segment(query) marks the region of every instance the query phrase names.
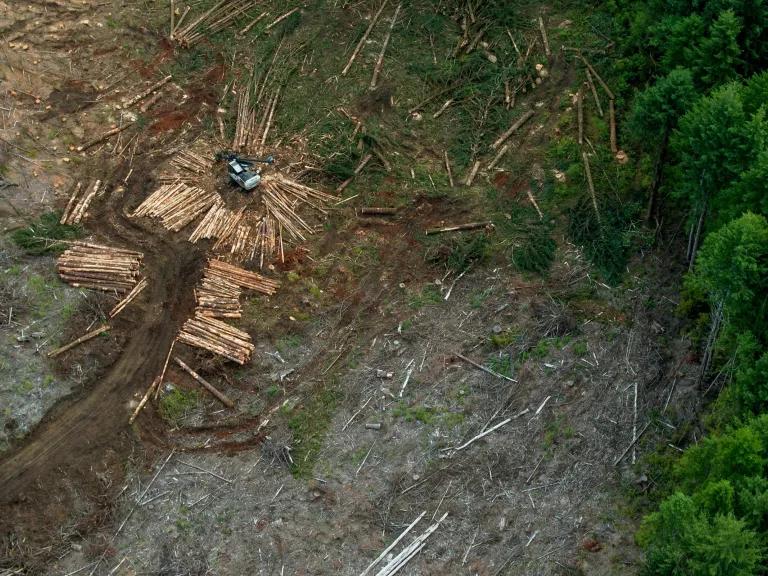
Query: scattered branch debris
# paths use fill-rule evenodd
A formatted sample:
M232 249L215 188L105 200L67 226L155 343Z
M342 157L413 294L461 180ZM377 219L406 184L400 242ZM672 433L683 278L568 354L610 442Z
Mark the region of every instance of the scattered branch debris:
M495 377L509 381L515 383L518 381L506 375L504 375L494 371L487 367L480 364L461 354L457 353L456 356L462 360L483 371Z
M172 75L168 75L162 79L151 86L144 91L127 101L123 103L123 108L128 108L134 105L158 90L161 88L172 79Z

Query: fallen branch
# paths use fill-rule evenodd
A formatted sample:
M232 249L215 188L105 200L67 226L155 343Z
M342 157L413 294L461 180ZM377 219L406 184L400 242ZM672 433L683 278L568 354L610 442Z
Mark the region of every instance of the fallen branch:
M382 46L376 65L375 65L373 74L369 88L371 90L375 89L376 87L383 63L386 50L390 41L393 30L402 4L398 4L391 21L390 27L384 40Z
M109 325L103 325L98 328L89 332L73 341L63 346L48 353L47 356L51 358L55 357L101 334L111 329Z
M82 145L77 147L77 151L81 152L90 148L98 144L112 136L117 134L131 127L135 122L129 122L124 125L112 129L98 137L91 140Z
M480 167L480 161L476 160L474 163L472 168L469 173L465 182L465 186L471 186L478 171Z
M128 108L132 106L145 98L163 86L167 83L172 79L172 75L168 75L148 88L143 92L137 95L123 104L123 108Z
M362 207L359 212L363 215L395 215L398 210L396 207Z
M549 60L551 56L551 52L545 27L543 19L540 15L538 18L539 27L542 38L545 54Z
M136 298L141 291L149 284L146 278L144 278L137 284L134 287L121 301L116 304L110 312L108 317L112 318L121 312L132 300Z
M457 231L472 230L481 228L492 227L494 222L490 221L483 221L481 222L475 222L463 224L441 228L429 229L426 230L426 235L430 235L449 232Z
M580 86L576 97L577 113L578 135L578 143L580 146L583 145L583 136L584 132L583 125L583 98L582 87Z
M532 117L534 116L535 112L534 110L529 110L514 122L510 128L499 137L497 139L490 147L495 150L507 139L526 122Z
M596 200L596 195L589 162L586 152L582 152L582 156L584 163L585 171L593 205L598 223L601 224L601 218Z
M349 60L342 72L342 76L346 75L358 54L378 20L383 10L387 4L389 0L384 0L380 7L372 19L367 29L358 43Z
M368 566L359 576L366 576L374 566L380 562L415 526L425 515L427 511L423 511L390 545L372 562Z
M596 78L603 89L609 97L609 99L614 100L615 96L599 74L596 71L583 55L580 54L580 57L589 70Z
M507 376L494 371L493 370L474 361L467 357L457 353L456 356L461 359L467 362L477 368L489 374L501 379L516 383L517 380Z
M148 401L156 387L158 387L160 382L160 378L158 375L153 381L146 391L144 395L129 419L129 424L132 424L135 420Z
M497 424L485 431L477 435L460 446L455 448L447 448L442 451L449 451L453 453L460 451L464 449L473 443L498 429L507 424L514 418L510 417Z
M265 28L265 31L269 30L299 10L299 7L296 7L281 16L276 19L270 24Z
M615 156L618 151L617 143L616 124L615 109L614 100L610 98L609 103L609 111L610 133L610 143L612 152Z
M615 461L613 466L617 466L629 452L633 448L643 435L648 428L652 422L648 422L639 433Z
M604 114L598 94L589 69L586 69L586 76L588 85L592 93L599 115L603 118Z
M444 151L444 161L447 172L450 187L454 187L454 182L452 172L448 155L447 151Z

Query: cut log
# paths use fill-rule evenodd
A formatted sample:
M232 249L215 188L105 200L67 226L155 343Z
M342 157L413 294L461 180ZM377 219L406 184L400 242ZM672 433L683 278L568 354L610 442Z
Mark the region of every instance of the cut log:
M208 382L200 376L180 359L178 357L174 357L175 362L215 397L229 408L234 408L234 402Z
M509 129L500 136L497 139L491 146L494 150L498 148L506 140L524 124L531 118L534 116L535 112L534 110L528 110L519 118L515 121Z
M111 329L109 325L103 325L98 328L91 331L71 342L48 353L47 356L51 358L55 357Z

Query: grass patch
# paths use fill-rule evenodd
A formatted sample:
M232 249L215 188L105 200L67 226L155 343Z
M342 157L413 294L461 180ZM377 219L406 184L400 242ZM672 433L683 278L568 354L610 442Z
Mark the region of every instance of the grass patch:
M200 396L198 392L194 390L188 391L178 388L174 388L171 392L162 397L159 404L159 410L162 417L171 425L178 426L185 417L193 410L197 407L200 401Z
M12 232L11 238L15 244L31 255L41 255L51 253L58 253L66 249L66 244L57 240L74 240L82 236L82 228L78 226L63 225L59 223L60 215L54 212L44 214L35 222L24 228Z
M485 232L475 234L459 235L446 238L441 238L434 244L427 249L426 260L433 264L440 264L457 273L463 272L473 265L482 263L488 260L491 254L491 243Z
M439 289L436 285L429 284L422 289L420 293L412 293L409 297L408 303L411 308L418 309L422 308L428 305L434 305L439 303L443 300Z
M332 389L325 389L300 407L289 419L288 425L293 434L292 454L293 462L291 469L292 474L297 478L311 478L312 473L338 401L338 393Z

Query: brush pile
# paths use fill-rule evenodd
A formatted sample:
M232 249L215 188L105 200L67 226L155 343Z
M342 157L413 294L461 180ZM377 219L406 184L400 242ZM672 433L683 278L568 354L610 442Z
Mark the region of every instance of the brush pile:
M193 221L201 214L213 206L218 206L222 203L218 194L179 182L172 184L167 184L162 186L144 200L131 216L148 216L158 218L166 229L173 231L179 231Z
M190 9L185 10L178 22L174 24L172 19L170 38L183 47L189 47L204 39L208 35L214 34L242 20L242 15L257 3L253 0L221 0L201 15L193 19L191 23L182 26Z
M60 224L76 225L80 223L85 215L92 201L100 191L102 195L104 191L101 185L101 180L96 180L92 185L83 190L82 183L78 182L62 215L60 220Z
M204 349L234 361L242 365L249 361L252 353L255 348L251 341L250 335L229 325L224 322L213 317L196 314L196 316L186 321L177 337L178 341L196 347Z
M139 252L83 242L76 242L59 256L57 263L57 270L63 281L73 286L107 291L128 292L139 282L140 272L139 270L143 254Z

